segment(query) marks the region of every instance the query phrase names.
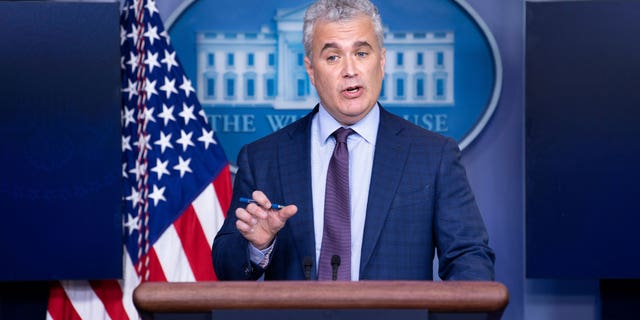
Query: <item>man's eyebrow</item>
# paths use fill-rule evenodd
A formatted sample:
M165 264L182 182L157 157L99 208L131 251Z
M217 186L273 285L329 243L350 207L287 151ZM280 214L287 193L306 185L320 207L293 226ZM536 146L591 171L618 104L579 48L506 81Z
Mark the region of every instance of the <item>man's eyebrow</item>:
M366 41L357 41L353 43L353 48L367 47L372 49L373 47ZM329 42L329 43L324 44L323 48L321 49L321 53L327 49L339 49L339 47L337 43L333 42Z
M373 48L367 41L356 41L354 44L354 48L364 47Z
M330 43L325 43L322 49L321 48L321 53L327 49L331 49L332 48L336 49L339 48L337 44L338 43L332 42L328 42Z

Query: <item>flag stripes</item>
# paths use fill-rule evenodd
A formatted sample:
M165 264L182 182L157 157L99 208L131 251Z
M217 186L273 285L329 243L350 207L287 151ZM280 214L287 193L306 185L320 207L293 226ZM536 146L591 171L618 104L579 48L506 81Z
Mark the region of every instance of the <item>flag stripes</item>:
M200 195L193 203L160 238L149 252L150 281L191 281L215 279L210 253L213 237L223 222L224 213L218 200L221 196L226 199L228 191L225 182L213 182ZM50 292L50 299L47 319L55 320L96 319L137 319L138 316L132 301L132 294L139 281L136 277L123 280L131 285L129 290L123 290L121 281L113 280L91 281L63 281L54 284ZM129 259L125 259L125 274L136 273ZM200 244L193 245L201 250L186 249L196 242L191 238L199 238ZM217 183L225 186L220 191L214 188ZM229 179L222 173L217 179ZM228 173L228 167L223 170Z

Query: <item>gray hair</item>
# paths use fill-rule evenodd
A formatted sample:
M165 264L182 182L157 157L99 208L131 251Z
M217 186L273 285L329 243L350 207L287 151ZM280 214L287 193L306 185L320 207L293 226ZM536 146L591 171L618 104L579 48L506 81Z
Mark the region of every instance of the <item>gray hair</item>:
M372 21L380 49L383 47L384 33L380 15L377 8L368 0L318 0L309 7L305 12L303 28L303 43L306 56L312 59L312 38L315 24L319 21L330 22L353 19L359 16L364 16L369 17Z

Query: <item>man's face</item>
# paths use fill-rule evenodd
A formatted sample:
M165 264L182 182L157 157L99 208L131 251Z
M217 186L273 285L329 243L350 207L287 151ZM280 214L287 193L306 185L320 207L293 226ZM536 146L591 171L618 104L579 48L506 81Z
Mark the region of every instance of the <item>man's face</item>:
M384 74L385 56L385 49L380 50L372 21L368 17L362 16L350 20L337 22L329 22L319 21L315 24L312 39L312 61L306 56L305 61L305 66L311 80L317 91L322 103L329 113L339 122L344 125L351 125L365 117L375 104L380 92Z

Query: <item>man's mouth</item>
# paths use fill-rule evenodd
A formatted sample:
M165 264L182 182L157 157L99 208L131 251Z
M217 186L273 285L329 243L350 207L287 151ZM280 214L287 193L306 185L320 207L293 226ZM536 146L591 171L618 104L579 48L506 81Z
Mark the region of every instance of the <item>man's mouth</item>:
M357 92L360 88L359 86L352 86L354 87L349 87L344 90L351 93L353 93Z
M362 91L362 87L360 86L349 86L343 90L343 94L348 97L351 98L357 98L360 94Z

